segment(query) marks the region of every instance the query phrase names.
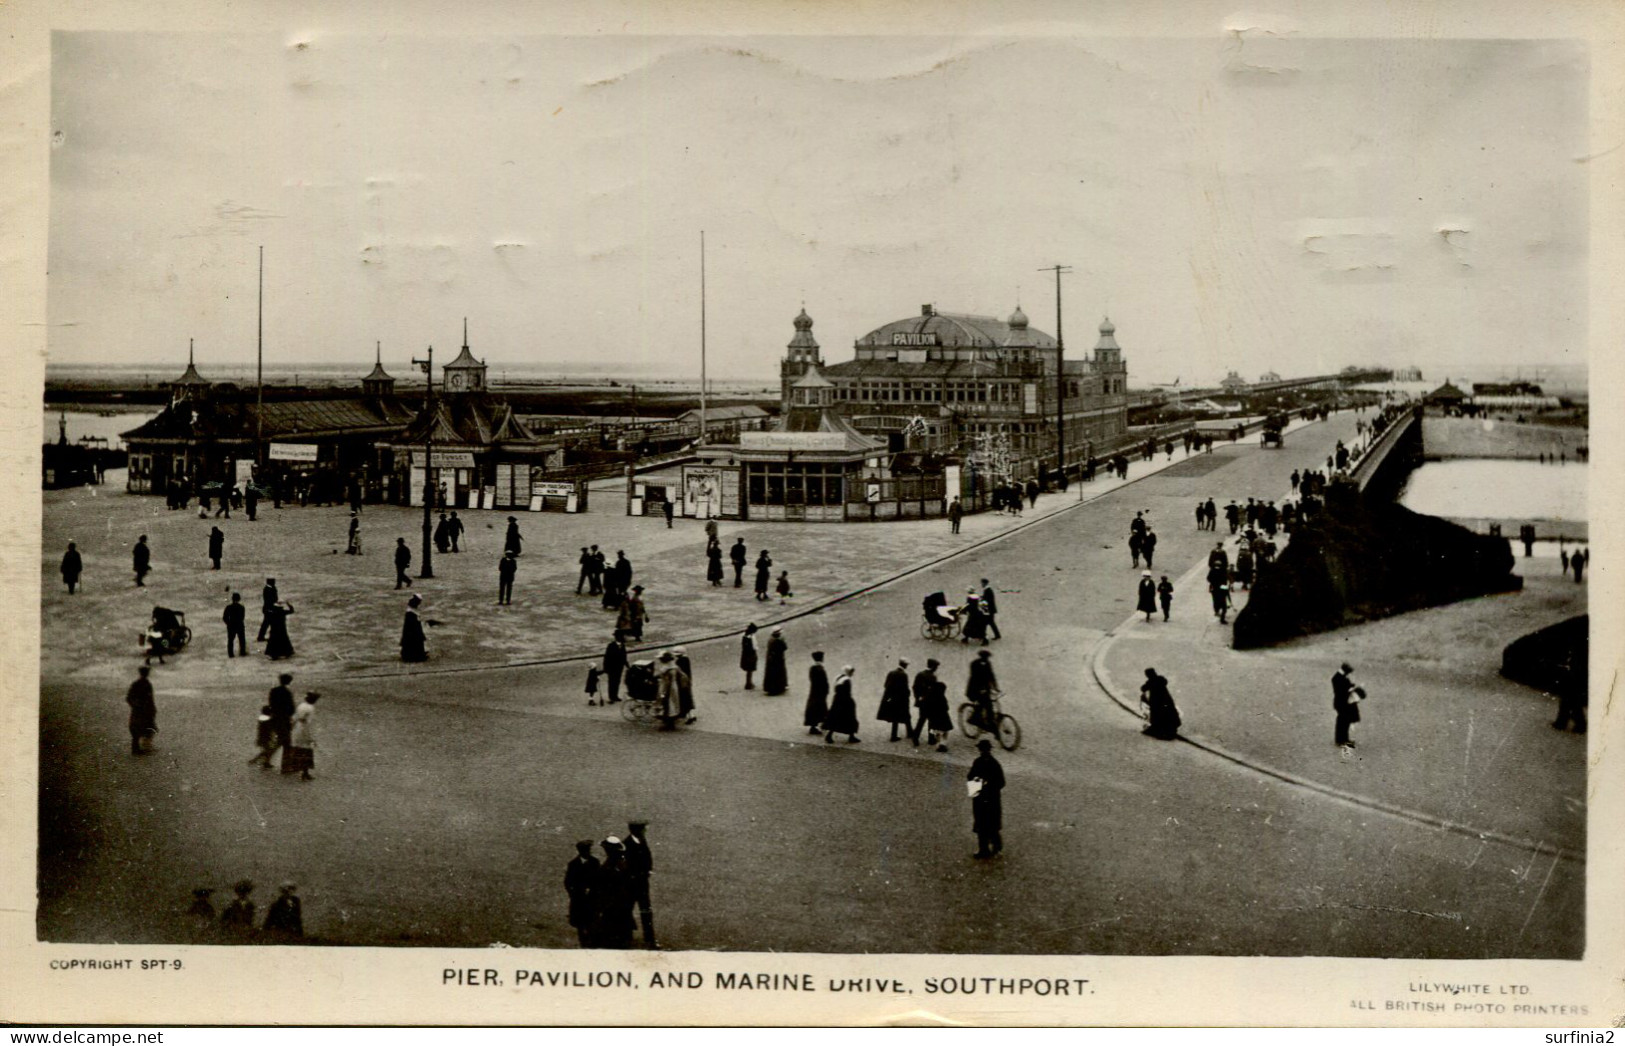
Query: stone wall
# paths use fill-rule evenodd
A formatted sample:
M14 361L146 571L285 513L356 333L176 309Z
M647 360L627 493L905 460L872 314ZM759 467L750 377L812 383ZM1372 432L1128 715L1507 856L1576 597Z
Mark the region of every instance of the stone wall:
M1358 493L1352 484L1343 483L1328 490L1328 505L1314 525L1296 530L1278 560L1262 573L1233 625L1233 642L1237 649L1256 648L1357 623L1491 593L1522 588L1522 578L1512 573L1515 560L1507 539L1482 536L1450 522L1415 513L1400 506Z

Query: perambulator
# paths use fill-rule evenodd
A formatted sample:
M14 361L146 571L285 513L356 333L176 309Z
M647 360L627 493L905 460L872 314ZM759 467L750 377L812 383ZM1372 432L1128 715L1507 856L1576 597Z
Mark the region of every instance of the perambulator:
M926 596L922 602L924 618L921 627L921 636L935 640L945 640L954 638L959 632L962 625L959 608L949 605L945 593L938 591Z
M184 612L155 605L152 612L151 623L141 638L147 649L146 656L148 663L155 655L162 664L165 655L179 652L189 643L192 636L191 630L186 626Z

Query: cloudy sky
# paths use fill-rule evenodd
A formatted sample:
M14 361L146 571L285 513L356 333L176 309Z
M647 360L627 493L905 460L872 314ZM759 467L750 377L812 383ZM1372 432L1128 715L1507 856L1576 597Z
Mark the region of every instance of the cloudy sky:
M1567 41L1328 40L1237 31L1206 39L1039 38L545 37L71 32L54 36L49 301L52 363L179 363L195 337L200 367L253 364L256 246L266 246L266 358L291 364L356 360L359 373L381 339L387 364L455 347L466 314L475 351L493 365L575 368L587 362L640 374L698 374L700 230L707 231L710 371L714 378L772 376L804 302L828 358L849 358L853 339L930 301L946 311L1004 314L1017 304L1053 332L1054 284L1038 268L1064 262L1067 344L1082 352L1109 311L1136 382L1213 382L1228 369L1305 374L1365 361L1420 365L1433 375L1484 366L1584 362L1587 331L1587 50Z

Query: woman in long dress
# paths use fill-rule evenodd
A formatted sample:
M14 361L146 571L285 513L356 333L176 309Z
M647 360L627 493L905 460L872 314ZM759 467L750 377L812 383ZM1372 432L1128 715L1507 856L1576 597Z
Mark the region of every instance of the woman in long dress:
M270 659L277 660L293 657L294 653L287 627L287 617L294 613L294 608L288 602L279 602L264 610L268 620L268 635L265 653Z
M427 660L426 639L418 609L422 602L420 596L414 595L408 600L408 608L405 613L400 643L402 662L421 662Z
M814 651L811 656L813 662L808 671L809 692L804 711L803 723L808 729L809 734L816 735L822 732L821 727L828 715L829 680L823 661L823 651Z
M706 553L708 561L707 570L707 579L713 587L720 587L724 578L724 570L722 562L722 551L720 545L713 543L708 545Z
M310 780L314 762L314 749L316 741L313 725L314 707L320 696L317 692L307 692L303 701L294 711L289 742L283 753L280 771L284 774L299 772L302 780Z
M753 677L758 665L758 656L755 636L758 630L756 624L752 623L747 626L742 638L739 667L745 674L745 680L744 689L754 689Z
M787 664L786 665L787 644L783 637L781 628L775 626L771 631L766 650L766 659L763 674L762 689L765 694L775 696L785 693L788 687Z
M1169 691L1167 679L1156 672L1155 668L1146 668L1145 673L1146 679L1141 688L1141 704L1148 709L1148 724L1142 732L1151 737L1164 740L1174 740L1181 722L1181 718Z
M937 752L946 752L948 748L946 742L954 730L954 726L947 698L947 684L938 679L929 688L921 703L921 713L926 722L928 733L928 743L935 743Z
M961 634L962 643L968 643L974 640L986 646L987 621L981 606L979 596L973 593L967 595L967 601L962 611L963 623Z
M852 693L853 666L848 665L843 667L835 682L831 703L824 723L826 743L833 743L833 736L837 733L847 733L847 743L859 743L860 739L856 736L859 728L856 705Z
M1156 585L1152 578L1151 572L1144 571L1138 585L1137 611L1144 613L1146 622L1150 622L1153 614L1156 609Z

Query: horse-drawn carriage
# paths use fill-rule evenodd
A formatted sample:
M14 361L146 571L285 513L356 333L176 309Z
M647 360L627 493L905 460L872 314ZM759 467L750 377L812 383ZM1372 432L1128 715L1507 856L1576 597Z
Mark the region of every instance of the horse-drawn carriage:
M1263 425L1261 436L1261 446L1280 448L1284 446L1284 430L1287 423L1286 415L1277 413L1267 417Z

